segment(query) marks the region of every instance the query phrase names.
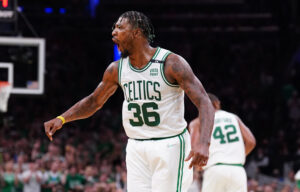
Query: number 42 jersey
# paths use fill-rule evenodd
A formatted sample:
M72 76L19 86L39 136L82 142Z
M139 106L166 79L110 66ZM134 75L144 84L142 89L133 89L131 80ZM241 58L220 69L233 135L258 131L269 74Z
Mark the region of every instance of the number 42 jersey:
M122 112L123 124L126 133L129 138L139 139L163 138L177 135L183 132L187 124L184 118L184 91L177 85L168 82L164 74L164 63L167 57L171 52L165 49L158 47L152 58L146 66L141 69L133 68L128 57L120 59L118 70L119 75L118 77L120 85L124 93L124 99Z
M216 164L220 163L229 164L245 164L245 148L243 139L238 122L237 117L235 114L227 112L222 110L218 110L215 114L214 121L214 125L211 137L211 142L209 150L209 158L207 164L204 169Z

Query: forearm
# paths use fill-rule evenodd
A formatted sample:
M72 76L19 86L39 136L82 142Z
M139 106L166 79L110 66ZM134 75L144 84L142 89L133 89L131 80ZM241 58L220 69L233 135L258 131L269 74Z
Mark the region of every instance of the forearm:
M199 137L201 138L197 139L199 145L200 144L210 144L211 135L213 127L214 119L214 109L208 97L203 99L202 100L198 108L199 114L198 119L199 117L200 124L199 129L198 131L200 132Z
M78 102L65 112L60 116L62 116L64 117L66 122L74 121L75 120L87 118L94 114L98 109L102 107L102 106L98 104L92 94L84 98Z

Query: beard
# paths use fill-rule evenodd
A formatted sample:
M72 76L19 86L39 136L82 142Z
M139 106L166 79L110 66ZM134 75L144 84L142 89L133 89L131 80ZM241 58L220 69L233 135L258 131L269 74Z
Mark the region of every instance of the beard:
M129 55L129 54L128 50L123 50L125 51L121 52L121 57L124 58L128 57Z

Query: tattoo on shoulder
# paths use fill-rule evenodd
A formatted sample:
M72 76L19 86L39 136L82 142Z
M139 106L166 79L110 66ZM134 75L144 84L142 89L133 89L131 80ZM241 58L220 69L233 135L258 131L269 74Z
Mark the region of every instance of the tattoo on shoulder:
M114 70L113 66L109 66L107 70L110 74L112 74Z
M187 67L184 62L186 62L178 56L171 58L171 68L175 76L181 76L182 78L187 77L188 77L188 71Z
M116 71L118 67L118 63L116 62L112 62L114 63L111 63L108 67L106 71L110 74L112 74Z

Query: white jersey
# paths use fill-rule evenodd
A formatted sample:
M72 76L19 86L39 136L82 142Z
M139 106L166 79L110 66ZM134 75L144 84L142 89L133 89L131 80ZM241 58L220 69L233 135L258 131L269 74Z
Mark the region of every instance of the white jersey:
M236 115L222 110L218 110L215 114L214 121L214 125L211 137L211 142L209 150L209 158L206 166L204 167L207 168L218 163L231 164L245 164L245 148L243 139L238 122Z
M132 66L128 57L121 59L119 63L119 83L123 90L124 94L124 99L122 112L123 124L126 133L129 138L140 139L144 139L168 137L182 133L186 127L187 124L184 118L184 91L177 85L169 83L164 75L164 61L171 52L167 50L158 47L154 55L147 65L141 69L137 69Z

